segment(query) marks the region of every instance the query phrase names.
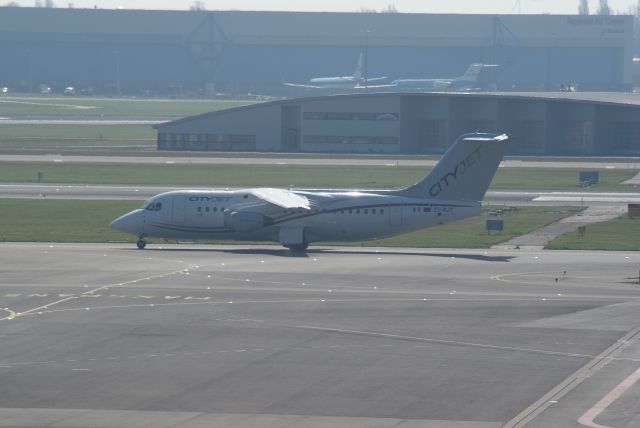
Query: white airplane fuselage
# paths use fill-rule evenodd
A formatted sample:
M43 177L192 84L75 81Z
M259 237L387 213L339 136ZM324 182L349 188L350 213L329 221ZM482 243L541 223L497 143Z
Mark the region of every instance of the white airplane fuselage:
M370 240L404 233L476 215L481 212L481 203L471 201L451 201L403 197L387 194L382 191L291 191L308 198L311 210L270 207L246 190L226 191L204 190L166 192L146 201L145 206L122 217L114 222L122 221L115 227L145 237L194 240L226 239L260 241L264 240L279 241L281 228L304 231L304 242ZM245 219L232 220L231 213L250 210L252 205L268 210Z
M321 241L360 241L388 237L480 214L482 199L500 163L508 137L504 135L482 134L469 134L458 138L432 170L414 185L402 189L381 190L295 189L253 188L230 191L204 190L171 191L152 197L140 208L118 218L111 223L112 228L139 236L138 247L144 249L146 237L192 240L227 240L276 241L295 251L306 249L309 243Z
M340 77L323 77L313 78L309 80L310 85L321 87L330 88L352 88L358 85L363 82L363 79L352 76L344 76Z

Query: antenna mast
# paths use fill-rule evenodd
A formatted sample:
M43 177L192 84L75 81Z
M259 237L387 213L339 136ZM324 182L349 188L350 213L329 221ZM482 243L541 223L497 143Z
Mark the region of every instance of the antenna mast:
M521 0L516 0L512 9L512 14L513 12L513 11L517 10L517 13L520 14L521 14Z

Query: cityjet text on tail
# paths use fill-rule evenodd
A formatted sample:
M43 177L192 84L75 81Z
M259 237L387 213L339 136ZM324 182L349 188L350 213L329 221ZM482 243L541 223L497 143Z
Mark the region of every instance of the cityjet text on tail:
M171 191L152 197L139 208L118 218L111 223L111 228L138 236L137 246L141 249L145 247L147 238L160 238L182 240L216 240L275 241L294 251L305 251L310 243L322 241L363 241L393 236L480 214L482 200L501 162L508 137L504 135L474 133L461 136L449 148L433 169L417 183L406 188L383 190L368 190L252 188L232 191L206 190Z

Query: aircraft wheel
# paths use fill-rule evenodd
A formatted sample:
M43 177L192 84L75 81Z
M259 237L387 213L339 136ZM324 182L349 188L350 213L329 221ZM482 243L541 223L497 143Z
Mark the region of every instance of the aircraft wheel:
M304 244L292 245L288 246L289 250L293 253L303 253L307 250L308 246L308 244L306 243Z
M139 239L137 242L137 246L140 250L144 249L146 245L146 241L142 240L144 239Z

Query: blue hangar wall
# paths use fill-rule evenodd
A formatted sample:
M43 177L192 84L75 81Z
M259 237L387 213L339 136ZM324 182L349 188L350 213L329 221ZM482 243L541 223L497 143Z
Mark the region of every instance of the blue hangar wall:
M22 91L31 90L40 84L90 86L100 92L113 91L118 85L123 92L162 91L178 87L192 92L212 88L231 92L261 89L282 89L281 81L304 82L313 77L352 74L358 54L366 49L368 53L368 75L394 78L435 78L461 75L471 62L500 64L496 89L553 90L568 83L583 89L614 90L627 89L631 86L633 21L631 16L508 15L444 15L388 13L325 13L208 11L161 11L2 7L0 13L0 83Z
M442 153L450 142L462 134L470 132L505 132L511 136L508 154L537 155L611 156L640 156L640 102L631 94L592 94L570 93L488 94L434 93L410 94L388 93L313 97L269 102L214 112L156 125L158 150L324 152L347 153Z

